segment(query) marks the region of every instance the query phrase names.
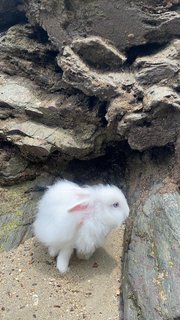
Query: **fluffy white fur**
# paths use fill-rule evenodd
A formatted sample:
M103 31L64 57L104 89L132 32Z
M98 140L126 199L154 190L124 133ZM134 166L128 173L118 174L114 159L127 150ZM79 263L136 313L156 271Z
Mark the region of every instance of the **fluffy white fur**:
M102 185L81 187L74 183L64 180L62 180L50 187L39 202L37 218L34 224L34 231L38 240L48 247L49 254L52 256L57 256L57 267L60 272L64 273L68 271L69 261L74 249L76 249L78 257L87 259L93 254L95 250L103 244L104 239L111 230L124 222L129 214L129 208L125 197L118 187L110 185Z

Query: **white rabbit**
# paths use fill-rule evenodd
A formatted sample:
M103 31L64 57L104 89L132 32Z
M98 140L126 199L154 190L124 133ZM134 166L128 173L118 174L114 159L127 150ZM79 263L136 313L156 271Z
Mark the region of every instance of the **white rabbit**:
M74 183L65 180L61 180L49 188L40 201L39 204L37 217L34 223L34 231L38 240L48 247L49 254L54 257L57 256L57 267L60 272L64 273L68 271L69 261L74 249L75 249L79 258L83 256L87 259L93 254L95 250L103 244L104 239L111 230L124 222L129 214L129 208L125 197L118 187L110 185L102 185L81 187Z

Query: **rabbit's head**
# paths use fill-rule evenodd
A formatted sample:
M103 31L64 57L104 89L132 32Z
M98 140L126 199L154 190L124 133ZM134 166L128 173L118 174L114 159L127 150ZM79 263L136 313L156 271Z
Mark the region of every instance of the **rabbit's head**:
M92 218L97 221L101 221L104 225L108 225L112 227L112 228L117 226L123 223L129 214L129 209L126 198L122 192L118 187L111 185L98 185L96 186L86 187L82 189L80 193L78 193L79 200L73 207L69 208L69 212L80 212L84 215L84 219L93 217Z

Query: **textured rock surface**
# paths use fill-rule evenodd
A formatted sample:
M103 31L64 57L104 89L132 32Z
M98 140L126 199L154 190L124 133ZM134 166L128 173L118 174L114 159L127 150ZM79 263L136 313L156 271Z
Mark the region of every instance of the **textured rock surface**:
M21 75L27 77L32 80L35 80L37 84L38 84L49 91L55 91L61 89L62 85L61 80L61 71L58 67L55 61L55 57L57 52L48 40L46 33L42 31L38 31L28 24L23 25L17 25L10 28L0 37L0 69L1 71L11 75Z
M176 192L159 194L160 190L157 186L150 190L148 198L142 205L138 206L138 212L137 216L134 220L134 224L128 254L128 261L126 267L125 275L128 274L124 288L125 314L125 319L134 319L134 315L139 316L143 319L156 319L177 318L180 314L179 297L180 286L179 282L173 280L179 278L180 234L179 236L180 206L180 195ZM133 307L135 307L134 314L132 318ZM138 313L137 311L138 304Z
M180 32L179 23L179 14L175 12L162 13L167 10L164 7L164 1L147 1L143 4L139 1L135 1L115 0L109 2L108 0L88 1L81 0L61 1L56 0L50 1L41 0L37 4L36 0L27 0L27 15L33 24L40 24L48 33L52 41L60 48L65 44L70 43L74 38L95 35L101 36L103 38L112 41L117 48L122 49L136 45L147 43L148 41L164 43L174 37L178 36Z
M137 58L134 65L138 70L136 77L140 84L151 85L158 83L166 84L174 86L176 89L178 86L178 77L180 64L179 61L180 45L180 41L176 40L169 46L168 46L163 50L156 54L146 57Z
M134 82L134 78L132 74L128 73L102 73L92 70L82 61L78 55L74 53L70 47L65 47L63 54L58 60L58 63L64 72L63 75L63 80L67 83L78 89L82 90L86 94L92 96L96 96L103 100L108 100L118 95L122 95L122 87L127 88L125 87L132 86ZM106 59L105 62L106 65Z
M0 251L9 250L13 247L17 247L21 242L30 237L32 237L32 223L34 219L36 212L37 201L42 194L41 189L45 186L52 183L53 179L50 175L44 174L30 182L25 182L21 184L10 186L1 187L0 190L1 210L0 215L0 244L1 242ZM14 166L13 167L15 172L11 173L10 178L13 173L18 174L22 167L20 169ZM18 165L20 168L21 163L18 161ZM9 162L9 166L11 165ZM6 172L7 174L7 167Z
M124 276L123 285L124 313L124 319L178 319L180 313L178 293L180 290L179 276L180 250L180 236L179 232L180 210L180 196L178 190L178 184L173 172L179 169L179 164L173 165L170 153L168 149L160 152L157 149L143 157L142 162L137 155L130 164L129 191L129 196L131 199L133 221L129 221L127 230L126 239L129 243L125 250ZM166 171L167 166L170 169ZM131 234L130 238L128 232Z
M65 177L81 183L106 182L118 184L127 194L131 209L131 217L127 223L124 254L123 294L122 319L133 320L176 319L180 317L178 298L178 259L179 237L178 230L179 212L180 132L180 43L178 39L180 32L179 0L148 0L144 1L104 0L92 1L76 0L60 1L32 0L16 1L1 1L0 8L0 83L0 134L1 150L0 179L1 187L0 240L2 249L8 249L17 245L31 234L31 225L36 209L36 204L43 188L57 177Z

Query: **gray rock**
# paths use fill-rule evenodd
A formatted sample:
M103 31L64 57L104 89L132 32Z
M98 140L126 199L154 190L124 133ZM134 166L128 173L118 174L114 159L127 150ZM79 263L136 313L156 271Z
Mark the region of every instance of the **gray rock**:
M180 51L180 40L175 40L172 44L167 46L164 50L150 56L138 58L134 64L135 68L139 71L136 74L137 81L144 85L150 85L158 83L166 84L177 87L178 76L180 69L179 59Z
M178 299L180 288L179 282L175 280L179 277L179 261L180 252L179 248L180 242L179 230L180 212L180 197L177 192L161 193L155 184L153 189L149 191L149 195L142 204L138 205L137 215L134 220L131 236L131 242L127 253L125 262L124 281L124 320L135 319L149 320L158 319L177 319L180 315L180 308Z
M159 83L161 82L166 84L168 82L173 82L173 81L175 77L176 80L179 69L176 62L171 62L167 60L158 60L160 61L155 60L148 63L147 61L146 63L142 70L137 73L136 76L137 81L141 84L147 85Z
M111 128L110 134L112 134L115 141L127 139L129 144L132 149L136 149L141 151L156 146L163 146L169 143L174 143L180 133L180 98L177 92L168 87L162 86L153 86L144 91L144 97L142 103L141 101L137 102L132 93L125 93L121 96L111 100L108 106L106 116L105 116L108 123L108 127Z
M112 123L119 121L123 118L124 115L128 113L129 114L133 112L139 112L143 107L141 103L136 103L133 95L128 93L125 93L124 95L111 100L111 101L109 104L106 115L106 120L107 120L109 125Z
M20 156L15 148L2 148L4 149L0 149L0 181L1 185L10 185L21 182L26 180L35 178L36 176L36 168L31 165L24 159Z
M159 110L159 108L164 107L174 108L178 110L180 110L180 98L178 94L175 91L168 87L162 86L153 86L146 90L143 102L143 109L144 111L155 110L155 108Z
M97 127L100 127L102 119L99 115L101 104L97 99L93 99L93 103L86 97L82 94L73 94L70 96L65 93L50 94L45 91L40 89L34 82L26 78L15 76L8 76L4 74L0 74L0 119L4 120L15 116L20 117L22 116L27 119L29 118L46 125L54 127L56 126L65 129L72 129L79 134L81 134L85 131L90 134L93 134Z
M149 42L166 42L174 37L178 37L180 32L179 27L179 16L178 12L162 12L169 10L162 6L159 6L159 2L150 0L142 4L139 0L134 2L122 0L114 0L110 2L108 0L88 1L80 1L74 0L70 2L59 1L55 0L51 1L40 1L32 0L26 2L26 14L32 23L41 25L47 32L52 42L59 48L70 43L75 39L79 37L94 36L99 36L112 42L120 50Z
M52 92L58 90L62 88L61 71L58 67L56 63L55 57L57 54L57 50L47 41L42 41L38 37L36 31L33 27L28 24L23 25L16 25L8 29L0 38L0 68L2 72L7 73L11 75L24 76L36 81L43 89L47 89Z
M80 56L75 53L69 46L64 48L63 55L58 57L58 63L64 72L63 75L63 80L68 84L69 84L75 88L82 90L86 94L90 96L94 96L94 95L98 97L102 100L109 100L114 97L123 93L123 88L125 88L134 85L134 77L132 73L118 72L110 72L102 73L98 72L92 68L91 68L82 60Z
M0 188L1 207L0 210L0 250L9 250L13 247L17 247L21 242L28 238L32 236L32 223L34 219L36 212L37 202L42 194L42 192L38 192L35 187L39 185L42 186L43 184L47 185L52 182L52 177L48 175L42 175L35 180L31 182L25 182L21 184L9 187L4 187ZM33 193L33 189L35 190Z
M49 95L49 98L45 100L42 99L41 105L36 108L26 108L25 111L28 116L32 119L37 119L37 121L49 126L55 126L60 127L64 129L73 129L77 134L90 131L94 130L100 126L101 118L98 114L101 107L101 103L95 98L91 103L91 99L89 99L82 94L78 93L79 94L68 96L64 94Z
M51 128L47 126L30 121L21 122L15 121L10 121L5 125L3 126L1 135L10 142L17 146L20 150L23 156L28 159L32 161L42 161L46 160L49 155L54 151L58 151L65 155L64 158L71 159L75 157L82 159L88 157L89 154L91 154L92 150L97 147L97 152L101 153L101 145L94 146L95 139L97 136L92 135L92 132L84 132L84 135L74 136L73 130L65 130L61 128Z
M72 48L75 53L79 55L82 59L84 61L88 64L96 69L109 70L113 71L120 70L120 69L126 61L126 57L115 48L112 44L105 41L101 38L96 36L97 37L88 37L84 39L78 39L73 41L71 45Z
M7 111L7 110L12 112L9 114L14 114L23 113L25 109L26 108L30 108L37 107L37 108L42 104L42 100L38 97L39 93L36 86L32 82L25 78L19 77L11 77L7 76L4 74L0 74L0 104L2 109ZM45 93L44 96L42 99L45 98Z
M148 90L145 96L144 101L144 111L148 111L148 113L145 112L146 116L144 120L140 123L134 123L130 128L127 135L128 139L128 142L132 149L136 149L141 151L155 146L164 146L170 143L175 143L176 140L180 133L180 111L179 104L180 102L179 97L176 92L166 87L162 87L164 88L154 86Z

